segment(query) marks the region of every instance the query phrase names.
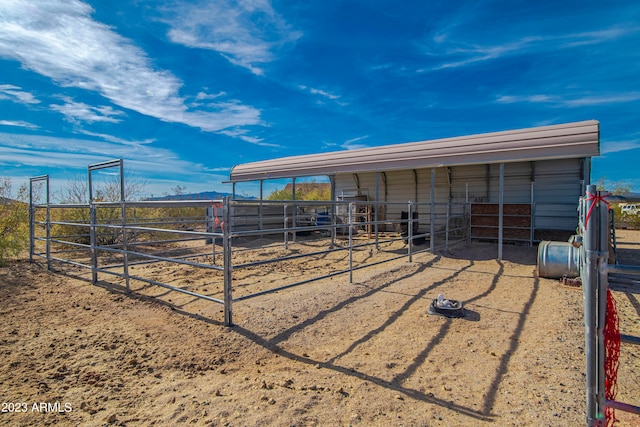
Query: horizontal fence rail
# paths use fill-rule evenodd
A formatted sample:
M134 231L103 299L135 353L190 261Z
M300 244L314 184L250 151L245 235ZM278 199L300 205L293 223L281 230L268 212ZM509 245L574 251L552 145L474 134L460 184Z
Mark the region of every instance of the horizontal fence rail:
M402 258L411 259L416 253L431 252L469 241L469 206L465 203L381 203L377 202L232 200L227 198L216 200L126 201L116 202L95 201L84 204L31 203L31 258L45 258L50 269L53 262L90 271L92 283L96 284L100 275L112 276L124 281L129 293L131 280L159 287L223 305L225 324L232 325L232 303L241 301L327 278L348 274L351 283L354 271ZM209 271L217 293L200 292L182 284L168 283L165 278L147 275L139 269L133 275L131 268L155 263L187 267L199 271ZM306 260L320 260L329 266L318 272L305 273L303 280L293 280L289 277L270 282L268 287L256 287L241 274L245 270L255 276L261 273L262 267L295 261L303 265ZM375 253L375 257L358 261L355 256L359 254ZM391 210L403 213L392 219L386 214Z

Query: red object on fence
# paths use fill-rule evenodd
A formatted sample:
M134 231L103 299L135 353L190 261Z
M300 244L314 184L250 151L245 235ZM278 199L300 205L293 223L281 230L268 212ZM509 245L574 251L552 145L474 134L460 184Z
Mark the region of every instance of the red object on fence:
M604 199L609 195L599 195L587 193L588 195L587 201L592 201L592 202L588 211L586 215L585 222L585 229L587 229L588 225L589 219L595 206L599 204L599 202L603 202L609 206L609 203Z
M603 331L604 335L605 353L605 398L608 400L614 400L617 393L617 376L619 364L620 344L619 317L617 311L616 302L611 291L607 288L607 305L605 325ZM612 427L617 420L615 416L615 409L608 406L605 409L606 423L608 427Z

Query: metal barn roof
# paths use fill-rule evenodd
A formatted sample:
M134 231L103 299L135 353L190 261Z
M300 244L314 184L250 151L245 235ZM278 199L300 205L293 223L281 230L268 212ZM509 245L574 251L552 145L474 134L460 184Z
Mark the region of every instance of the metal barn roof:
M599 122L595 120L482 134L351 150L287 157L237 165L232 168L230 175L230 182L310 176L333 175L344 173L355 173L474 164L481 164L566 158L579 158L599 155Z

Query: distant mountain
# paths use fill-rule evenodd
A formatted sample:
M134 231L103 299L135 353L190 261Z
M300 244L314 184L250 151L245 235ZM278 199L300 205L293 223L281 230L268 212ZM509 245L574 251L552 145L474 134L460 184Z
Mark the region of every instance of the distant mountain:
M146 198L145 200L153 201L172 200L218 200L222 199L227 196L231 196L231 193L222 193L214 191L209 191L207 192L194 193L188 194L172 195L168 195L156 197ZM236 195L236 199L245 200L253 200L257 197L251 197Z

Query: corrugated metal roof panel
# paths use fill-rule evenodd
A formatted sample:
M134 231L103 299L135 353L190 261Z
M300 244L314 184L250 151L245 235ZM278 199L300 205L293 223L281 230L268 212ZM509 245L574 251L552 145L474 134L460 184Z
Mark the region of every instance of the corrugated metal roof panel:
M531 160L590 157L599 155L599 122L594 120L579 122L467 136L391 145L376 147L280 158L238 165L232 168L229 178L232 182L305 176L332 175L342 173L350 173L397 170L442 166L495 163Z

